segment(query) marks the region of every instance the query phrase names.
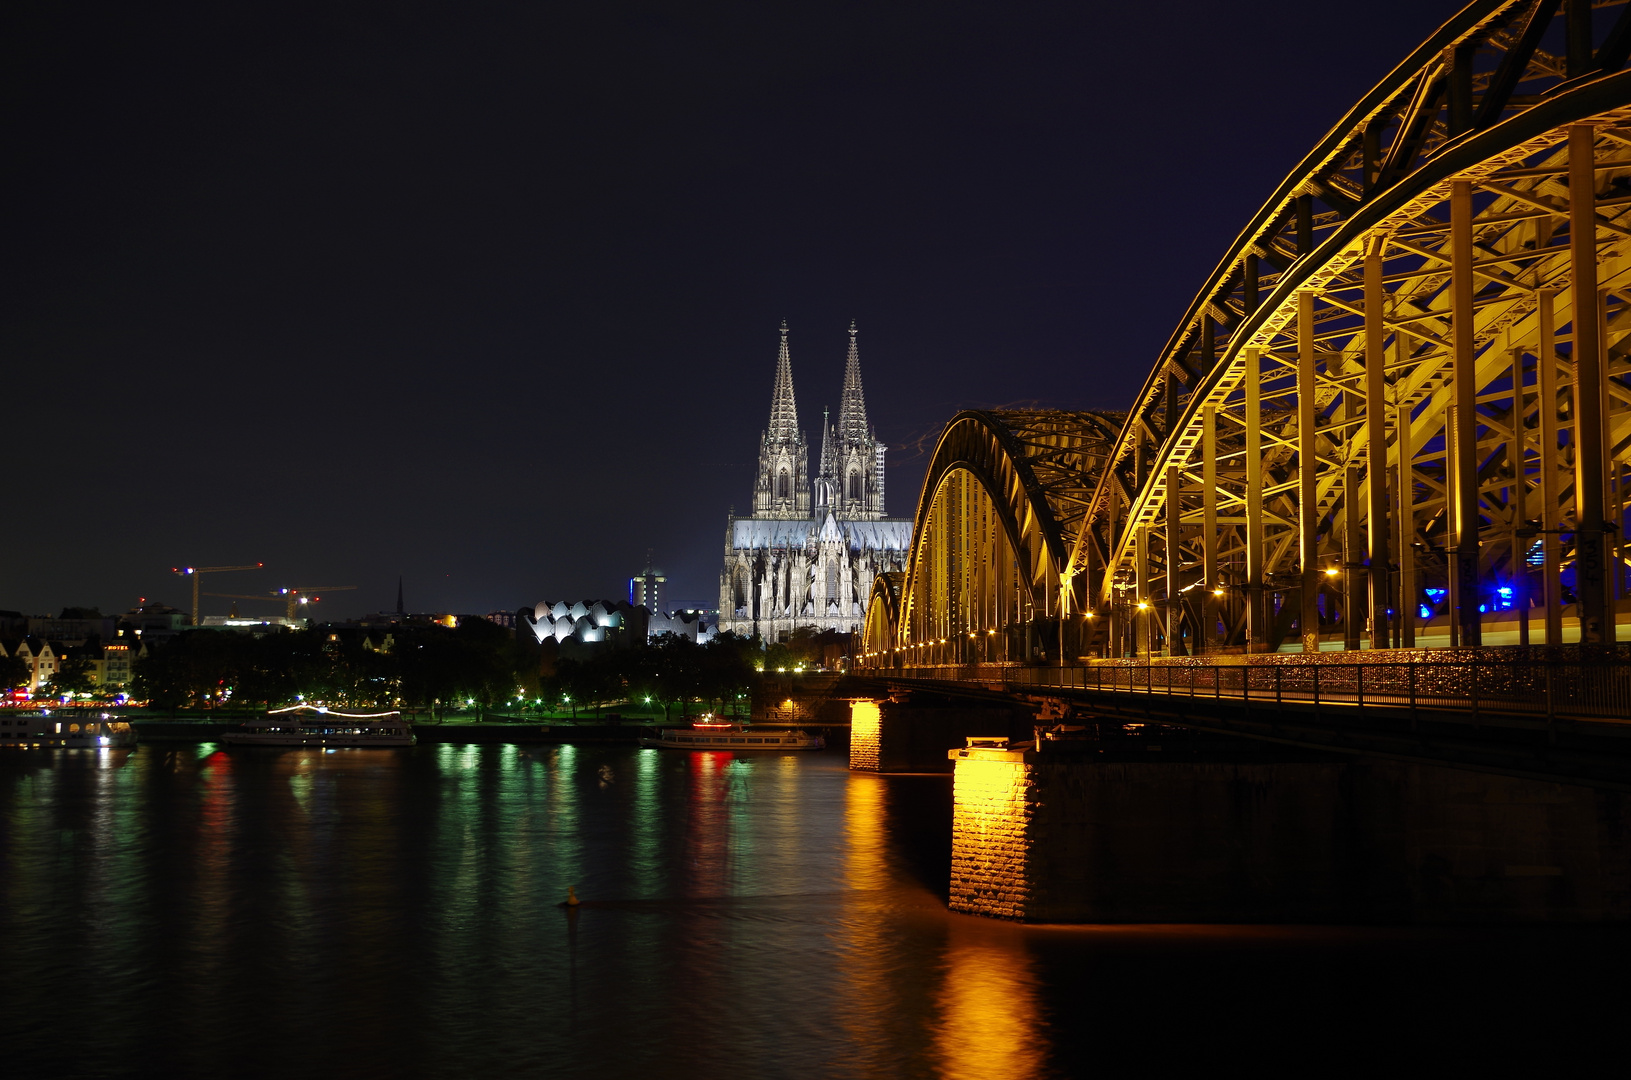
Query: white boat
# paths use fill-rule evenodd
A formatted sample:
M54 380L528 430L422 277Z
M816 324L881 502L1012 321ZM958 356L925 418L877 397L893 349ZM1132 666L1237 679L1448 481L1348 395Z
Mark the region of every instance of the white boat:
M0 747L69 749L78 748L128 748L137 745L137 734L131 724L106 713L83 715L76 712L45 713L31 715L0 715Z
M234 746L319 747L325 748L356 747L401 747L414 745L416 741L411 725L402 719L398 711L368 714L345 713L321 707L302 706L269 712L266 716L253 719L222 735L222 742Z
M823 736L809 734L801 730L751 730L738 723L705 716L693 722L690 728L663 728L655 735L644 735L638 740L641 746L690 750L767 751L818 750L825 746Z

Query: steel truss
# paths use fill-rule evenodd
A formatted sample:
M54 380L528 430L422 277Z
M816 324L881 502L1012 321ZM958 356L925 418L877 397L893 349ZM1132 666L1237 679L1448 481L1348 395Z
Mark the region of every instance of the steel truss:
M913 554L889 640L907 663L980 660L967 642L1000 637L1002 658L1278 650L1284 640L1314 649L1612 641L1627 589L1625 526L1631 459L1631 77L1631 10L1626 4L1522 0L1470 4L1358 103L1279 188L1239 236L1181 321L1117 432L1099 413L962 413L949 424L924 483ZM886 654L870 623L866 653Z

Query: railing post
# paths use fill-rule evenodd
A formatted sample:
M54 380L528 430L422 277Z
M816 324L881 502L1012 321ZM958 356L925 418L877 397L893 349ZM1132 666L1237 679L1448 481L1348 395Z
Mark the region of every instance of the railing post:
M1274 669L1275 673L1275 699L1277 707L1283 706L1283 695L1282 676L1283 670L1280 666L1276 665Z
M1549 743L1555 742L1556 736L1553 689L1553 664L1549 659L1544 666L1545 676L1545 705L1546 723Z
M1475 658L1471 664L1471 685L1472 721L1475 729L1480 726L1479 715L1478 679L1479 666Z
M1416 661L1413 659L1408 662L1408 685L1410 720L1410 727L1413 734L1417 729L1416 684Z
M1356 673L1356 704L1361 707L1363 706L1363 677L1364 665L1361 663L1355 665Z
M1316 663L1313 667L1313 699L1316 724L1321 723L1320 676L1320 665Z

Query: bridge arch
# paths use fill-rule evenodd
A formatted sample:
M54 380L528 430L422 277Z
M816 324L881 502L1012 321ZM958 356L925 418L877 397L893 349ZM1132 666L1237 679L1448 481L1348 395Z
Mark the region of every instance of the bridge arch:
M954 631L1027 635L1010 660L1031 660L1060 613L1101 615L1077 646L1101 656L1611 641L1631 606L1626 529L1631 493L1631 70L1631 6L1537 0L1475 0L1442 26L1350 110L1273 192L1224 254L1159 354L1141 391L1106 441L1093 421L1091 462L1061 470L1050 492L1028 434L1044 415L1063 427L1087 414L960 413L948 426L925 481L897 628L897 648L939 663L970 659L949 645ZM972 554L1000 562L1004 543L1014 566L1010 609L970 603Z
M1078 584L1061 585L1061 571L1071 563L1070 542L1122 418L1114 414L1033 410L959 412L945 428L931 458L915 515L913 547L901 591L893 646L908 662L1019 661L1056 645L1058 634L1043 638L1037 623L1079 609L1086 592Z
M1624 529L1631 471L1631 71L1631 6L1592 20L1590 5L1525 0L1470 4L1365 96L1280 186L1226 253L1160 354L1122 428L1075 549L1099 559L1090 601L1123 629L1108 649L1115 654L1339 649L1610 640L1627 591Z
M861 651L863 661L870 663L875 659L881 664L886 657L895 657L899 620L900 597L905 578L904 572L888 571L877 575L874 579L866 610Z

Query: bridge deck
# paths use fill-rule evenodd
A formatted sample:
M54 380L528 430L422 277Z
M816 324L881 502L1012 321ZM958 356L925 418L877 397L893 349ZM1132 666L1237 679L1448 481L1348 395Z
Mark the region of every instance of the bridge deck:
M920 667L866 674L902 689L921 688L951 693L1056 699L1106 719L1168 723L1202 730L1332 751L1373 754L1524 776L1631 790L1631 665L1616 663L1515 661L1495 655L1487 658L1356 663L1248 663L1244 657L1189 658L1181 662L1113 662L1062 667L991 665Z

